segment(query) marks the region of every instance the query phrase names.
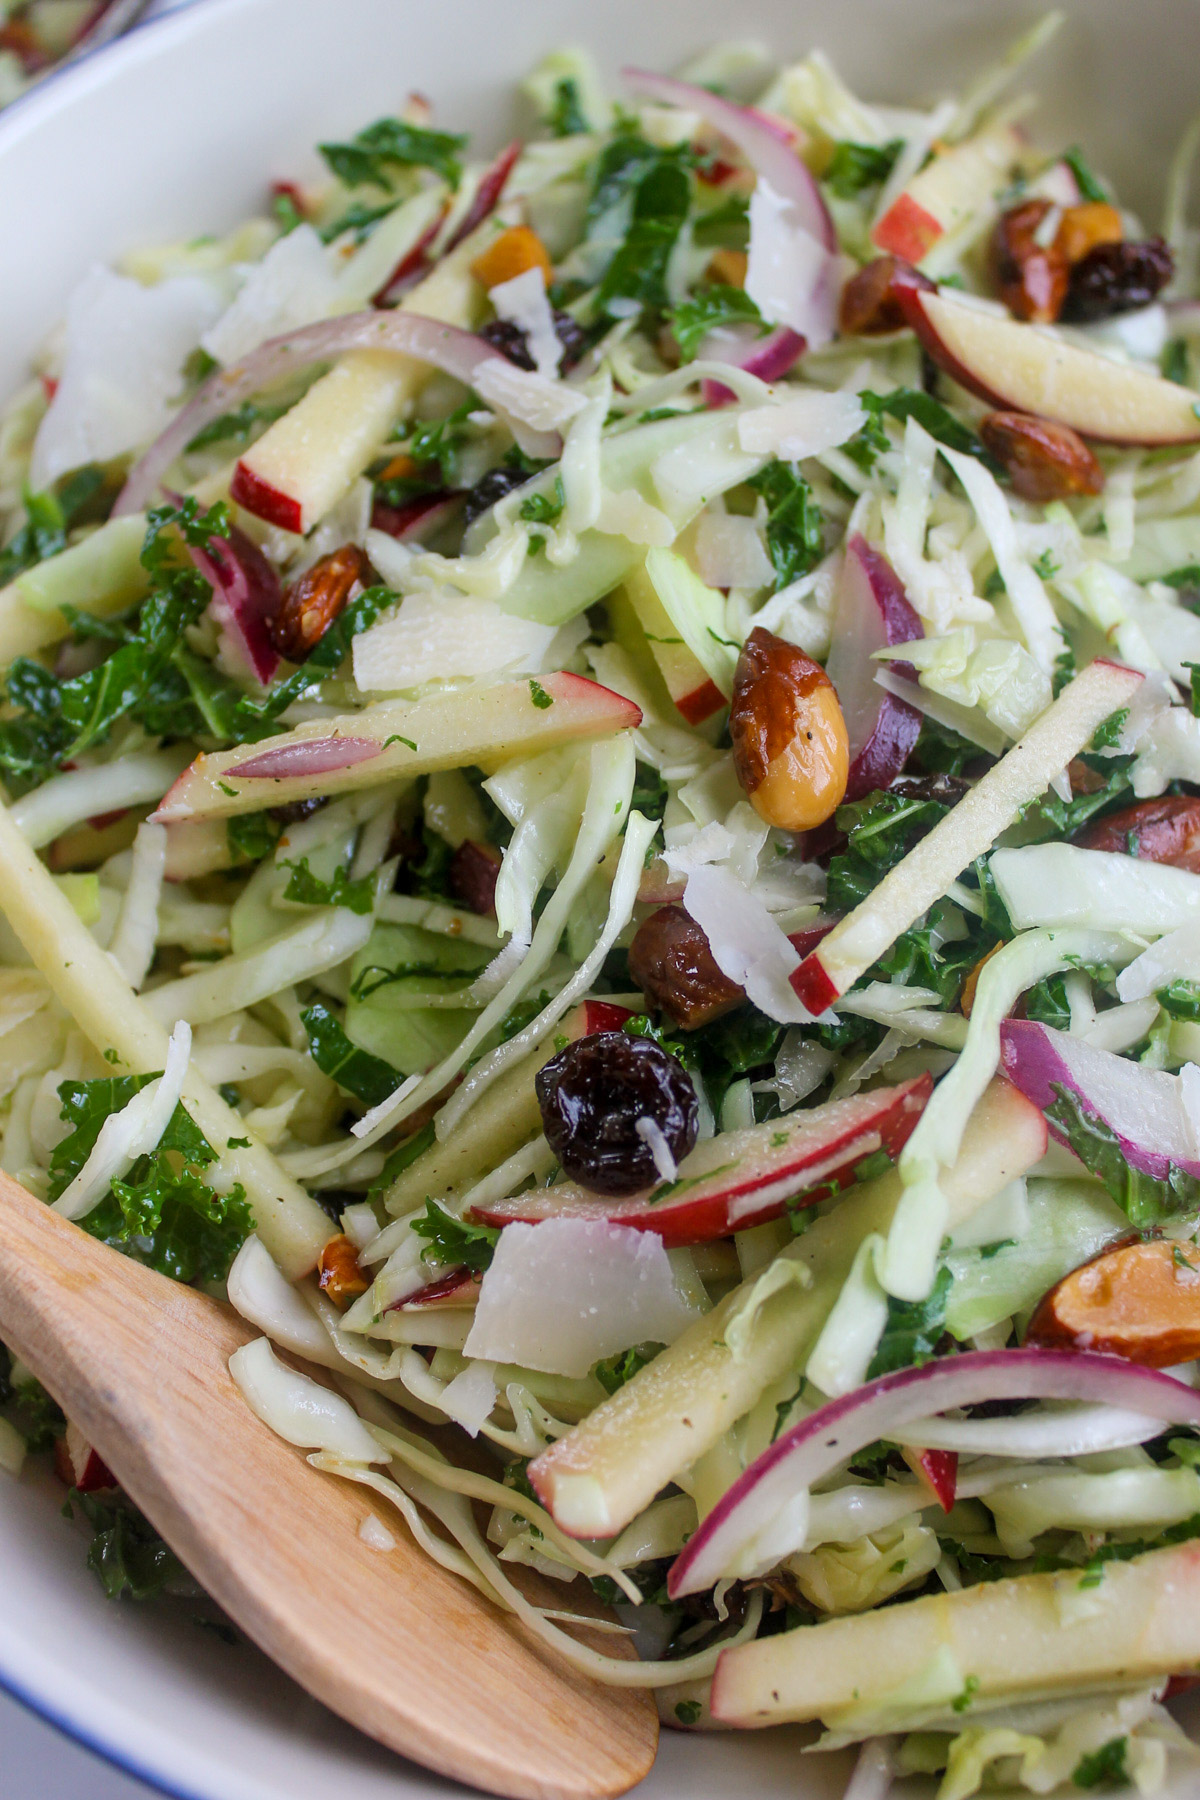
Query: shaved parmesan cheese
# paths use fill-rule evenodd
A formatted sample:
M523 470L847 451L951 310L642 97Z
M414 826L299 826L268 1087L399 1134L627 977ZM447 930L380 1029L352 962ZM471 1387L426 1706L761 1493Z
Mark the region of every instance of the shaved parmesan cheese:
M631 542L661 548L669 547L675 539L675 529L667 515L649 503L633 489L624 489L618 492L603 490L595 527L600 532L625 538Z
M791 394L769 405L748 409L741 414L738 423L738 440L742 450L755 455L769 455L792 461L823 453L844 443L864 425L866 415L856 395L810 389Z
M514 1223L503 1230L493 1261L483 1278L474 1321L463 1352L468 1356L513 1363L546 1372L581 1377L599 1360L642 1342L671 1343L696 1316L679 1294L663 1243L656 1235L593 1220L562 1218L531 1225Z
M534 265L518 276L491 289L489 298L499 317L512 324L523 333L538 374L546 379L555 379L564 349L558 337L542 269Z
M90 462L106 462L153 439L167 426L183 385L182 367L205 327L212 323L222 305L212 284L196 276L178 277L148 289L97 264L73 293L67 309L64 358L58 388L37 432L30 472L31 486L41 491L63 474Z
M236 299L201 339L202 348L226 367L242 359L267 340L323 318L334 310L339 286L329 252L312 226L302 224L277 241L259 263L242 268L243 282Z
M696 565L700 576L709 586L722 589L739 588L755 590L772 581L774 571L756 522L751 517L707 511L699 520L695 540Z
M139 1091L121 1110L105 1119L88 1159L54 1205L54 1209L68 1219L75 1220L84 1217L107 1195L113 1180L122 1177L139 1157L156 1148L180 1099L191 1051L191 1027L182 1018L175 1026L169 1043L164 1074Z
M259 1338L241 1347L229 1359L229 1371L246 1402L258 1418L284 1440L299 1447L328 1453L362 1465L390 1460L346 1399L279 1361L266 1338Z
M442 1410L471 1436L476 1436L495 1406L498 1390L494 1375L494 1365L483 1360L472 1363L449 1382L441 1396L440 1403Z
M360 690L394 692L417 687L428 681L538 670L556 629L506 613L492 600L468 597L447 589L413 592L403 600L395 614L356 636L353 642L354 679Z
M792 203L777 192L761 175L749 202L750 241L745 290L768 322L789 326L806 338L810 351L830 341L835 331L837 286L836 261L822 243L799 223Z
M395 1549L397 1541L393 1535L382 1523L374 1513L367 1515L360 1524L358 1534L361 1540L370 1547L382 1553L388 1553Z
M739 984L759 1009L783 1024L811 1024L812 1017L791 988L789 977L801 958L762 902L725 867L710 865L693 869L689 876L683 902L686 911L704 930L717 965L730 980Z
M587 396L575 389L537 373L523 370L498 357L483 364L474 376L474 387L479 396L497 411L538 431L561 430L587 403Z

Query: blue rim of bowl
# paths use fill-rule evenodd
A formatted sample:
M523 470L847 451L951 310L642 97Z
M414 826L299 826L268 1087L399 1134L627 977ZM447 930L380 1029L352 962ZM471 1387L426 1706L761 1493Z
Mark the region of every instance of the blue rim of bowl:
M19 1704L30 1714L52 1728L68 1740L100 1758L123 1774L140 1782L150 1790L171 1800L213 1800L213 1796L194 1789L168 1785L158 1773L130 1758L96 1736L89 1729L57 1712L50 1702L40 1698L16 1684L12 1676L0 1669L0 1691Z

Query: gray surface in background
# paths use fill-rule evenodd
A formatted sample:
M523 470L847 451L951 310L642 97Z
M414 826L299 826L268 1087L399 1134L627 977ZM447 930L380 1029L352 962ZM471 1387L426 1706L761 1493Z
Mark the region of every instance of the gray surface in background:
M0 1766L3 1770L3 1800L150 1800L153 1790L123 1775L104 1760L83 1749L0 1692ZM162 0L152 8L150 16L176 9L191 0Z

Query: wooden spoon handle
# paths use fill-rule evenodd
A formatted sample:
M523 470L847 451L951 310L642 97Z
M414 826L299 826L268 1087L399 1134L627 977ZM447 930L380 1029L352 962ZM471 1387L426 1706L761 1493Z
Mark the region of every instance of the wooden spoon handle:
M513 1620L421 1551L395 1516L386 1517L398 1547L384 1555L365 1544L358 1528L379 1503L351 1485L320 1473L250 1414L227 1371L228 1356L255 1333L227 1307L110 1251L0 1174L0 1334L57 1399L192 1574L251 1638L310 1693L375 1739L443 1774L516 1800L581 1800L623 1793L648 1773L657 1743L657 1718L648 1693L599 1687L558 1661Z

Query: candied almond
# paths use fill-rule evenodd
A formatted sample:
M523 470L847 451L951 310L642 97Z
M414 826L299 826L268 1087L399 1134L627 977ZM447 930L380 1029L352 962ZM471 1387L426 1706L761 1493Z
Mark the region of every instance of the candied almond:
M824 669L797 647L759 626L748 636L736 668L729 720L735 772L752 805L768 825L791 831L808 831L831 817L845 794L849 764L848 733L837 695Z
M1126 854L1200 873L1200 798L1185 796L1165 796L1132 804L1091 823L1074 841L1086 848Z
M969 971L964 982L959 1001L959 1008L964 1017L969 1017L973 1008L979 980L985 966L1005 945L998 943L979 960Z
M1057 319L1067 293L1070 273L1066 257L1056 241L1044 246L1038 241L1038 231L1052 210L1052 202L1042 199L1025 201L1002 214L993 231L991 250L993 273L1000 297L1016 317L1029 322L1050 323Z
M1132 1239L1109 1248L1062 1279L1041 1300L1030 1321L1025 1341L1049 1347L1087 1350L1118 1355L1147 1367L1168 1368L1200 1357L1200 1249L1168 1241Z
M1091 449L1072 428L1020 412L1002 411L989 414L980 424L980 436L991 455L1002 464L1016 493L1029 501L1044 503L1084 494L1099 494L1104 488L1104 474Z
M318 1263L319 1286L339 1309L366 1291L371 1283L361 1269L353 1242L346 1235L339 1235L330 1239L323 1248Z
M906 322L898 296L899 289L904 286L930 290L936 285L909 263L895 256L885 255L873 259L857 271L844 285L839 300L839 330L843 336L882 335L902 329Z
M724 975L715 962L705 931L679 905L661 906L640 924L628 952L630 975L652 1005L669 1014L681 1028L691 1030L707 1024L729 1012L745 999L744 990Z
M348 544L320 559L284 590L280 610L270 625L272 643L279 654L294 662L303 662L358 590L372 583L374 573L364 552L353 544Z

